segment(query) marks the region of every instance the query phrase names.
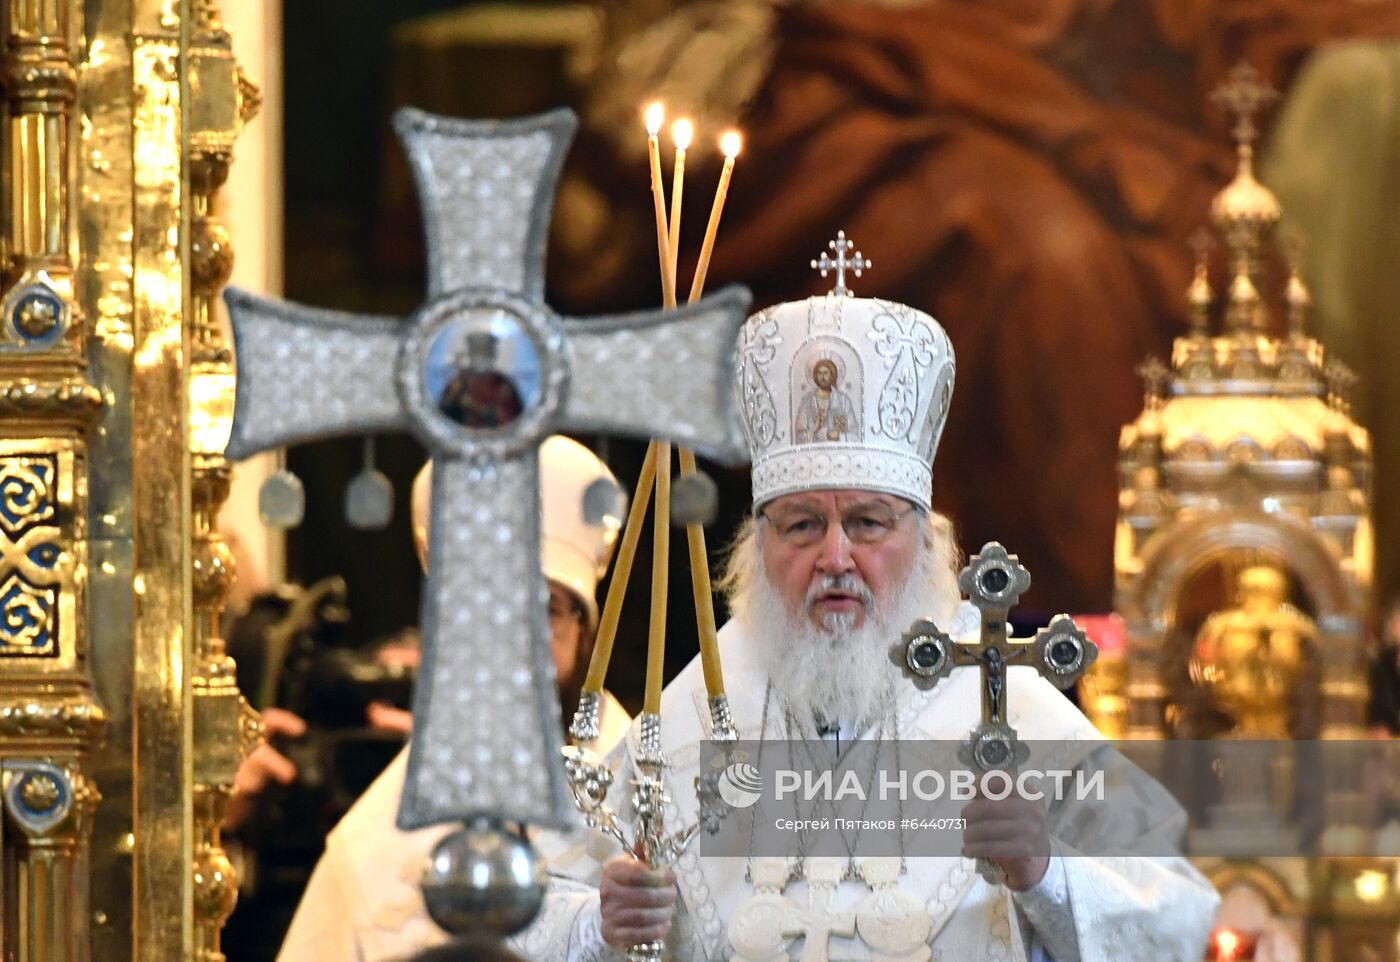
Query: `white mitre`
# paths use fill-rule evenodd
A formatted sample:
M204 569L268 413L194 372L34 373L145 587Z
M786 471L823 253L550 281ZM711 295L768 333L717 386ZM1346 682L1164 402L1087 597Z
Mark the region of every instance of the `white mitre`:
M570 590L585 608L590 624L597 624L596 589L611 556L622 521L614 506L624 500L613 473L590 449L571 439L557 434L546 439L540 447L541 535L541 564L546 578ZM411 505L412 525L419 556L425 565L432 476L430 461L414 480ZM610 498L587 498L589 492L601 483L616 494ZM611 502L599 511L589 511L587 502Z
M954 351L943 328L929 315L900 303L834 293L776 305L752 315L741 330L735 384L752 460L752 494L755 509L778 496L806 490L852 488L878 491L902 497L928 511L931 507L932 464L948 415L955 375Z

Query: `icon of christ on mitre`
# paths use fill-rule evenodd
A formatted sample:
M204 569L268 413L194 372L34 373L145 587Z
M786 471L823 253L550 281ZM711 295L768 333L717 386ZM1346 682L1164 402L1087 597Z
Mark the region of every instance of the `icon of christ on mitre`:
M820 441L841 441L858 434L855 409L849 395L841 386L840 370L836 361L828 357L820 357L810 366L809 377L811 386L804 394L795 414L794 439L798 444Z
M962 740L978 724L985 683L976 667L957 667L936 686L909 685L889 658L890 647L917 619L930 619L957 642L973 640L980 615L962 600L952 524L932 510L933 462L949 411L955 367L951 342L934 318L903 304L850 296L839 293L773 306L750 316L739 337L735 385L752 463L752 514L737 536L722 583L733 615L717 636L730 712L740 742L766 744L834 743ZM1007 678L1007 720L1025 739L1076 745L1075 768L1103 772L1111 784L1133 784L1141 809L1077 807L1073 815L1017 796L968 804L960 857L863 857L858 847L838 857L705 857L704 844L686 849L670 868L649 868L627 853L614 854L585 874L554 872L540 918L511 942L528 959L544 962L620 959L627 948L664 939L664 957L682 962L825 962L829 959L889 962L1125 962L1199 962L1219 898L1206 880L1174 850L1186 816L1161 790L1111 751L1080 711L1032 668L1014 667ZM695 822L702 814L695 784L714 727L699 657L667 685L660 701L660 741L671 823ZM646 768L644 726L636 725L608 759L624 787ZM988 882L975 860L990 861L998 874ZM1089 855L1151 850L1153 856ZM619 804L621 822L635 817Z

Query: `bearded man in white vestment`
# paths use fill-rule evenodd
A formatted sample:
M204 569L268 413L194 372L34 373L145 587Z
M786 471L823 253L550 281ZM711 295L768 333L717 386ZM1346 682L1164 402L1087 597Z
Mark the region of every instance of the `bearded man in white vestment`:
M954 374L952 347L934 319L902 304L835 296L779 305L751 317L740 336L737 387L753 462L753 517L740 534L724 579L734 617L718 635L731 711L741 741L825 738L961 740L980 722L981 678L976 668L959 668L929 692L901 680L887 652L916 618L931 617L957 640L976 640L980 616L958 596L956 551L950 522L931 511L931 466L947 414ZM627 946L661 938L678 962L770 962L874 959L878 962L1200 962L1219 896L1182 857L1081 856L1076 845L1091 840L1093 851L1173 850L1186 819L1160 787L1101 757L1101 737L1070 702L1031 668L1012 667L1007 680L1009 722L1027 739L1084 742L1075 764L1104 769L1111 783L1131 782L1141 807L1076 811L1073 823L1024 798L977 799L966 806L962 857L884 859L882 870L898 879L890 910L862 916L877 861L843 863L826 906L807 901L814 867L771 875L773 859L703 858L703 839L671 867L650 871L628 853L614 854L591 879L572 872L553 877L542 914L512 945L533 962L619 959ZM698 658L664 690L661 735L673 829L695 820L700 743L709 737L710 711ZM814 364L832 365L838 358L845 380L834 386L858 403L859 435L831 443L794 428ZM847 920L808 940L809 920L784 931L754 898L757 880L799 906ZM639 729L613 752L619 787L627 786L636 762ZM978 857L990 858L1005 874L1005 885L989 885L974 869ZM624 788L609 798L629 821Z
M394 825L406 775L408 748L404 748L333 829L280 950L278 962L399 962L448 938L429 918L418 884L433 848L455 826L441 825L405 832ZM561 685L581 681L598 615L595 593L615 541L621 518L586 516L584 494L599 481L617 485L612 473L589 449L567 437L553 435L540 447L541 517L541 565L548 582L553 657ZM544 831L530 833L535 848L561 871L578 861L592 867L606 851L602 837L582 830L568 835ZM426 566L432 478L430 463L415 478L411 507L413 529L420 561ZM599 744L610 748L619 742L632 719L610 693L602 692Z

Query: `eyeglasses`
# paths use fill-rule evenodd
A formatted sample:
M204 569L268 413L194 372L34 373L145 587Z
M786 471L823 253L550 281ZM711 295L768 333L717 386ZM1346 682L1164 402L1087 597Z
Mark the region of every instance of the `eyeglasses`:
M888 538L904 517L914 510L914 505L899 513L880 502L850 508L840 519L841 527L850 543L862 545L878 544ZM828 517L814 511L797 508L770 515L765 508L758 515L768 522L782 541L792 547L803 548L817 544L825 539L830 522Z

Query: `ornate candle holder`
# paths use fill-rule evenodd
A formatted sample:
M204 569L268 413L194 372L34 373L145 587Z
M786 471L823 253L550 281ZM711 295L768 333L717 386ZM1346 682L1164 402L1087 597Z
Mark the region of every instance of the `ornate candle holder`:
M713 835L728 811L718 792L718 770L696 776L697 820L671 833L665 823L665 811L670 799L663 784L667 766L661 748L659 714L643 713L640 717L641 733L631 800L635 823L630 835L607 800L615 775L601 757L585 744L568 745L562 750L567 781L575 804L589 826L615 839L624 851L633 853L652 869L676 862L703 830ZM629 962L659 962L664 943L657 941L630 946L627 953ZM587 705L581 704L570 731L587 730ZM596 716L591 729L596 733Z

